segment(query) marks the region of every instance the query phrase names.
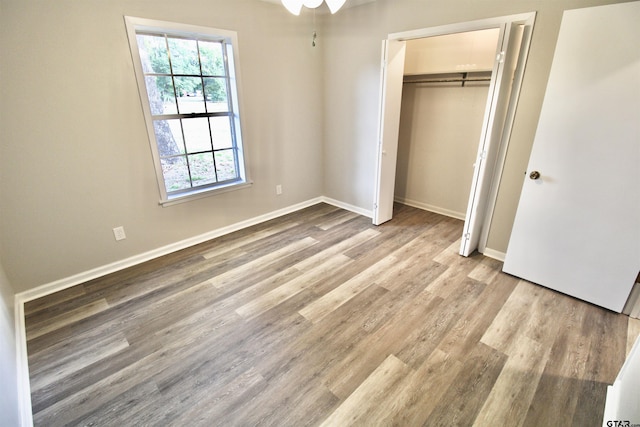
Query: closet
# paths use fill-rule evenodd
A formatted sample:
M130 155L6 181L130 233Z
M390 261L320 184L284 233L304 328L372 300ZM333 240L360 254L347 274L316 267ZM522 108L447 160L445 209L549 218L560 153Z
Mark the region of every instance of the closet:
M465 217L486 107L492 69L495 62L499 28L408 40L406 44L406 49L395 186L395 201L460 219Z

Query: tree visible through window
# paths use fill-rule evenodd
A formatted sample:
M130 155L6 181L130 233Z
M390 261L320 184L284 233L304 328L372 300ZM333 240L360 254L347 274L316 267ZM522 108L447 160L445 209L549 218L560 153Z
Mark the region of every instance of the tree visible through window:
M139 63L143 75L150 116L153 132L150 139L155 140L156 169L161 173L161 179L167 199L200 190L212 189L244 182L244 168L241 154L240 133L236 102L233 69L232 45L227 37L155 29L147 26L135 26L135 38Z

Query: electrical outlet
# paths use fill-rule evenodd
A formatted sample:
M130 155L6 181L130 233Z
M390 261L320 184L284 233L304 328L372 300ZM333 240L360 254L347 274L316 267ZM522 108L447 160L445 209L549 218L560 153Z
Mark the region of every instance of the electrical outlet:
M126 235L123 227L121 226L114 228L113 229L114 236L116 241L118 241L126 239Z
M281 195L282 193L282 185L278 184L277 186L276 184L276 193L277 195Z

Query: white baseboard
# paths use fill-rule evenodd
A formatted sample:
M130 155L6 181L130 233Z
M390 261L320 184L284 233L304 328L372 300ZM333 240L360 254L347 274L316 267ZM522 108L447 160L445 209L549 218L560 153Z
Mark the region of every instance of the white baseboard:
M266 221L295 212L322 202L371 218L373 215L372 211L367 210L329 198L322 196L281 209L205 233L118 261L87 271L52 282L24 292L18 293L16 299L24 303L64 290L68 288L124 269L204 242Z
M465 213L458 212L451 210L432 205L417 201L409 199L399 197L395 197L393 201L406 205L420 209L432 212L457 219L465 220Z
M304 202L281 209L227 226L155 249L87 271L52 282L24 292L18 293L15 298L24 303L64 290L68 288L142 263L195 245L261 223L305 208L326 201L322 196ZM330 201L325 202L329 204L335 204Z
M321 197L321 201L334 206L350 211L369 218L373 218L373 211L360 208L356 206L336 200L331 198L325 197Z
M15 295L15 318L19 398L22 427L29 427L33 425L26 338L24 307L25 303L66 289L77 285L142 263L195 245L269 220L295 212L322 202L371 218L374 212L327 197L322 196L243 221L149 251L87 271L64 278Z
M481 253L486 256L495 259L499 261L504 262L506 255L505 253L488 248L485 248L483 252Z

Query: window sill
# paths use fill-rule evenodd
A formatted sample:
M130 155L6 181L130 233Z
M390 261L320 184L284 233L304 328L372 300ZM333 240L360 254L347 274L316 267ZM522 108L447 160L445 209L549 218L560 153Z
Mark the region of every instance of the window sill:
M232 183L225 186L196 190L190 192L182 193L178 195L170 196L165 200L160 200L159 203L162 207L166 207L214 195L238 190L252 186L253 182L251 180L238 183Z

